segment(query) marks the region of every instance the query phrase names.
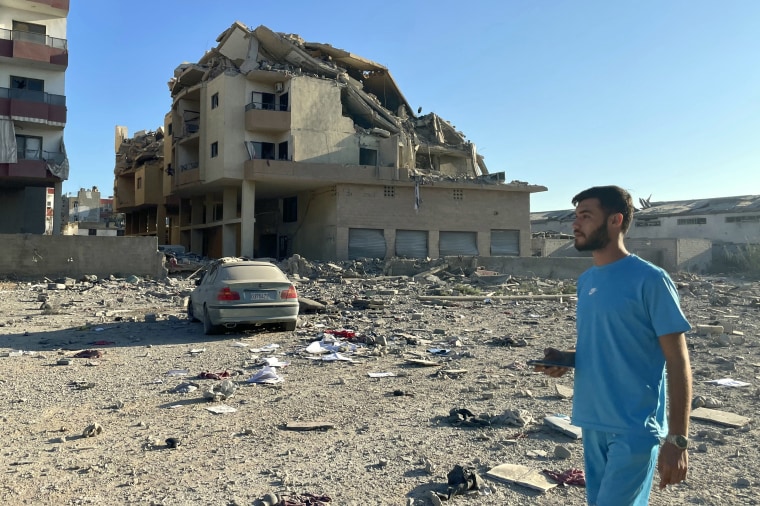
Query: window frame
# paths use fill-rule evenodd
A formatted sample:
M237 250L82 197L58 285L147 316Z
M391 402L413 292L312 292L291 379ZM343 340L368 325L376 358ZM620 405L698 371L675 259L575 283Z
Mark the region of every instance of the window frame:
M214 158L218 157L219 154L219 150L218 141L215 141L211 143L210 148L210 158Z

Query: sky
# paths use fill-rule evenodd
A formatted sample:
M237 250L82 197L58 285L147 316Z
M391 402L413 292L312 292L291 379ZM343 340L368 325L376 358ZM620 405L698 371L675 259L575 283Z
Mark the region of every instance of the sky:
M447 120L476 145L490 172L506 172L506 181L519 180L549 188L531 196L531 212L570 209L572 196L590 186L616 184L630 191L634 199L651 198L651 202L760 194L760 2L753 0L469 0L389 0L373 3L326 1L261 2L250 0L177 0L117 2L71 0L67 27L69 62L66 77L68 119L64 135L71 173L63 185L64 194L97 185L103 197L113 194L114 130L117 125L127 126L130 138L139 130L157 130L172 105L167 83L180 62L197 62L206 51L217 46L216 38L237 20L252 28L263 25L277 32L296 33L309 42L327 43L386 66L414 111L433 112Z

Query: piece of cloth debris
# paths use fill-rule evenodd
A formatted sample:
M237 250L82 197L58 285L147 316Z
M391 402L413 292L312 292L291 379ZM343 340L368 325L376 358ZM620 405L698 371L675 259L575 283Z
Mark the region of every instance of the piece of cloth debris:
M543 472L553 480L557 482L560 486L573 485L584 487L586 486L585 476L583 470L574 468L561 472L543 469Z
M326 506L332 499L326 495L317 495L309 493L293 496L283 497L276 506Z
M215 373L208 371L203 371L197 376L202 379L209 379L220 380L225 378L229 378L232 374L227 370Z
M484 484L482 479L476 471L472 468L465 468L460 465L455 465L453 469L447 474L447 481L448 487L447 494L449 500L453 495L462 494L471 490L477 490L482 489Z
M104 352L100 350L84 350L79 352L72 357L77 358L100 358L103 356Z

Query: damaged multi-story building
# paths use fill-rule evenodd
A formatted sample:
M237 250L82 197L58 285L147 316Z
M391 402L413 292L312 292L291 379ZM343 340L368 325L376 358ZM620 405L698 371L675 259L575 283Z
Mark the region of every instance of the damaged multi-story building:
M61 229L60 208L63 181L68 179L69 165L64 146L64 130L67 120L65 88L65 75L68 64L68 49L66 31L69 0L0 0L0 233L59 234ZM52 192L54 203L48 208L48 188L53 188Z
M306 42L297 35L277 33L262 25L252 30L237 21L217 38L217 46L206 52L198 62L179 64L169 84L173 109L165 116L161 181L164 201L153 207L147 195L158 173L146 167L141 177L136 166L117 172L115 195L116 210L127 213L127 234L149 234L155 222L159 240L183 245L192 252L215 257L236 255L280 258L297 253L312 259L337 259L401 257L421 258L453 255L530 256L530 194L547 188L518 181L507 183L504 172L490 173L473 143L447 121L432 113L416 116L386 67L328 44Z

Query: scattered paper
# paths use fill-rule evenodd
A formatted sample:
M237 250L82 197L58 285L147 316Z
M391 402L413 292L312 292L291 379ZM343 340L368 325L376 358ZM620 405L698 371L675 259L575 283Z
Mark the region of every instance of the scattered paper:
M198 349L191 349L189 353L192 354L199 354L205 352L206 350L205 348L202 348Z
M711 380L705 382L711 384L723 386L736 387L741 387L748 386L751 384L730 378L721 378L723 379Z
M237 411L237 409L233 407L226 405L218 405L216 406L212 406L205 408L209 411L216 414L220 414L233 413Z
M240 342L235 342L230 345L232 347L237 347L241 348L248 347L248 344Z
M267 366L274 367L285 367L291 364L289 363L291 362L285 362L281 361L278 357L267 357L262 359L265 361Z
M342 361L353 362L355 361L351 358L347 357L338 352L334 352L329 354L322 357L322 360L329 361Z
M370 372L369 374L368 372L368 376L372 378L395 377L396 375L395 373L391 372L378 372L374 373Z
M314 341L306 347L305 352L312 354L323 354L330 353L330 350L322 346L321 341Z
M276 368L268 366L264 366L263 368L258 371L251 377L247 381L248 383L267 384L276 384L284 381L284 378L283 378L277 374Z
M189 374L189 370L187 369L173 369L175 370L170 370L165 374L168 376L185 376Z

